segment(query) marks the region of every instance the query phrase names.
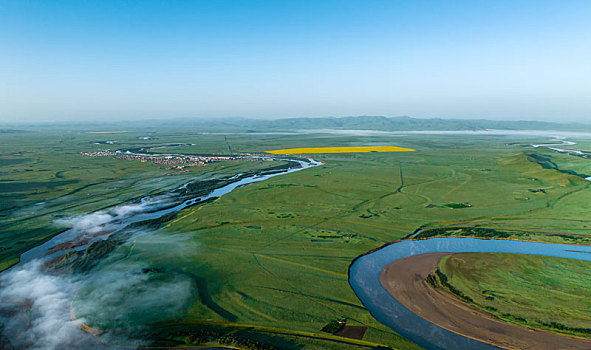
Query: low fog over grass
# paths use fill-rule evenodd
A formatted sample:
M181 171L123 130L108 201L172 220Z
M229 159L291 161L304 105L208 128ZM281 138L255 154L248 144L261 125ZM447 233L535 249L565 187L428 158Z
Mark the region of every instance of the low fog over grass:
M47 349L80 348L110 348L110 344L123 342L139 345L146 342L140 340L112 338L99 335L97 339L82 330L81 326L87 324L92 327L124 328L133 327L138 329L154 321L177 315L186 307L195 290L194 282L180 270L159 267L153 265L172 255L180 257L199 253L196 245L190 242L187 235L173 235L137 228L132 232L127 232L128 238L90 273L50 272L44 267L44 259L37 259L17 266L3 274L0 283L0 320L3 324L2 337L18 348ZM155 202L119 206L107 212L99 212L68 219L61 219L58 224L71 226L77 234L91 234L110 229L121 224L121 220L139 212L154 209Z

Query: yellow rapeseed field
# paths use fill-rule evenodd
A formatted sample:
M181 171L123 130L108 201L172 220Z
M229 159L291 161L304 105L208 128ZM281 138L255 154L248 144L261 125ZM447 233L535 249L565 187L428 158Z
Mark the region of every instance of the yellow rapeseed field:
M288 154L308 154L331 153L349 153L372 152L412 152L416 150L412 149L394 146L364 146L362 147L326 147L304 148L300 148L282 149L276 150L266 151L266 153L287 155Z

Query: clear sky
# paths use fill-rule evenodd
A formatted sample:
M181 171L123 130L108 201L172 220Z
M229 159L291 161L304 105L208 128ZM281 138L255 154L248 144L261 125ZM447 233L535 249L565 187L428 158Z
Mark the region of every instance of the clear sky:
M264 118L361 115L410 116L421 117L591 121L591 0L522 1L518 0L428 1L367 0L171 1L118 1L0 0L0 121L99 120L118 120L191 117L245 117Z

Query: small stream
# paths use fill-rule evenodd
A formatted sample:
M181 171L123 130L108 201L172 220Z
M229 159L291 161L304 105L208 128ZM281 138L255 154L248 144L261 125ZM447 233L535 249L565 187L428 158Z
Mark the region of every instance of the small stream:
M535 148L544 147L557 152L570 154L581 155L585 155L585 152L589 153L587 151L583 151L575 149L570 149L562 148L560 147L567 146L571 146L576 145L576 142L568 141L560 137L556 137L550 141L553 142L561 142L559 143L535 144L531 145ZM588 176L583 178L587 179L585 180L591 181L591 176Z
M548 148L555 151L563 153L571 153L580 155L584 154L584 152L579 150L574 149L570 149L560 148L560 147L567 146L571 146L576 145L576 142L568 141L562 138L555 138L550 141L553 142L561 142L559 143L537 144L535 144L531 145L535 148L542 147Z

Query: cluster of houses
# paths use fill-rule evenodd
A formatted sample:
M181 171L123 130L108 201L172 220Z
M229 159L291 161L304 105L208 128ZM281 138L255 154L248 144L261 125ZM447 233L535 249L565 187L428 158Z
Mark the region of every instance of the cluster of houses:
M91 152L81 152L82 155L90 157L114 157L118 159L131 160L138 160L142 162L152 162L161 165L170 165L169 169L182 170L189 167L200 166L204 166L213 162L235 160L241 160L252 161L257 159L238 156L218 156L214 155L208 156L194 156L174 155L156 156L136 154L120 153L107 150Z

